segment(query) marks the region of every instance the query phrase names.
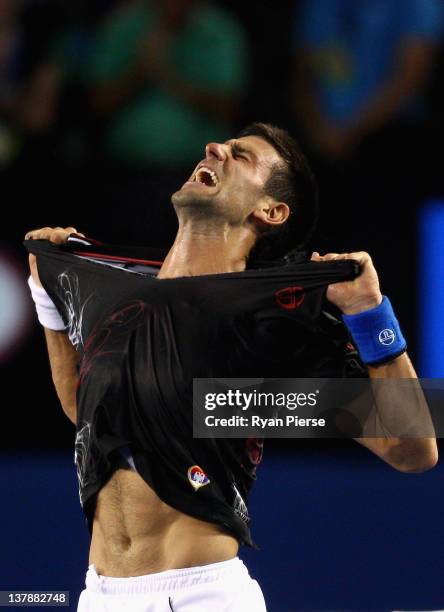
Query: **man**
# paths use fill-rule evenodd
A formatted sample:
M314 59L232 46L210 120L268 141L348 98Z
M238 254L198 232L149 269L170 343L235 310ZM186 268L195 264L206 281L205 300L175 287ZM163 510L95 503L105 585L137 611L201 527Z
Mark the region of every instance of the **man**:
M397 122L406 131L410 124L420 123L426 106L425 91L435 63L443 29L443 7L439 0L406 0L400 3L395 0L309 0L301 3L295 24L295 69L298 93L295 97L295 110L310 146L323 158L333 160L344 159L355 153L361 142ZM376 146L377 156L381 155L381 148Z
M343 312L371 378L416 378L397 320L380 292L376 271L367 253L312 255L312 261L294 265L288 253L309 238L316 215L316 189L309 167L294 141L281 129L257 123L243 131L239 138L206 146L206 155L187 182L171 198L180 223L177 236L155 279L91 263L91 252L72 255L49 247L28 244L31 253L32 291L47 340L53 380L64 411L77 426L78 470L85 513L90 516L92 537L86 590L82 592L78 610L112 609L196 611L213 610L266 610L261 591L236 555L241 542L252 545L246 499L261 453L261 441L250 440L241 450L237 440L214 443L191 439L189 389L193 376L240 376L262 368L281 376L340 376L367 375L366 368L349 359L349 337L343 325L321 313L324 293ZM426 438L366 438L359 441L395 468L409 473L431 469L437 461L436 440L431 436ZM268 299L271 285L286 287L296 273L306 286L304 308L290 310ZM25 238L63 244L76 228L31 230ZM391 328L390 344L378 346L364 330L379 329ZM111 311L94 315L98 303L112 300L119 294ZM51 301L63 312L65 298L70 338ZM79 376L74 345L84 347ZM378 404L379 413L390 412L390 402L382 398ZM350 258L359 262L362 272L357 278L350 265ZM279 266L268 271L267 264L286 255ZM427 410L418 394L417 406L427 420ZM94 485L93 470L102 471L102 479ZM100 457L85 464L87 454ZM115 450L127 458L117 461ZM41 288L40 276L51 298ZM146 290L149 300L139 299Z
M110 158L133 168L185 166L193 160L209 137L225 138L237 116L238 103L248 77L246 36L235 17L221 7L203 0L136 0L116 7L99 28L92 45L92 51L84 73L94 114L98 120L107 119L104 146Z

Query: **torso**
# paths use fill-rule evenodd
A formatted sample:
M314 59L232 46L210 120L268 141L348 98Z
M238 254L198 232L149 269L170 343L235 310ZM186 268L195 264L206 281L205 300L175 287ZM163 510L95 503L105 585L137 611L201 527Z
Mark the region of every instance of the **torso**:
M217 525L196 519L184 514L165 504L134 470L118 468L98 494L94 518L89 563L94 564L98 573L102 575L120 577L138 576L167 570L204 565L228 560L236 556L239 546L235 538L221 530Z

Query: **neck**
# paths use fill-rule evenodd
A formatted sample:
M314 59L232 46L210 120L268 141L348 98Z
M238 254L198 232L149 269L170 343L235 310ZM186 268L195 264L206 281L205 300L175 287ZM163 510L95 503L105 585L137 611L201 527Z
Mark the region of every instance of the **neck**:
M173 245L168 254L158 274L158 278L172 278L182 276L194 276L206 274L214 274L230 272L236 272L245 270L247 257L255 241L255 237L251 230L241 226L233 227L219 219L217 223L208 224L208 220L191 220L179 221L179 229Z

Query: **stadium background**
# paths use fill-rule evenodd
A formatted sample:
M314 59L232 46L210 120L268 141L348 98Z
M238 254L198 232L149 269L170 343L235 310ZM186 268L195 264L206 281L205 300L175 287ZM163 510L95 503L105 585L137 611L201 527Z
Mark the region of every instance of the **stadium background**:
M186 125L176 118L187 118L194 94L193 112L223 139L254 119L276 123L295 133L304 145L319 177L322 217L314 245L321 251L369 250L380 275L383 291L390 296L409 344L409 353L423 377L444 377L443 281L444 269L444 182L442 176L443 98L443 24L439 0L391 0L392 14L383 11L382 0L366 1L327 0L240 3L230 0L210 3L176 0L157 4L169 7L174 40L184 27L178 9L199 12L199 28L187 38L187 52L193 67L180 66L200 93L165 88L166 75L145 64L148 86L173 100L177 132L164 135L145 108L153 101L140 95L144 85L120 91L111 109L103 101L104 82L118 76L107 58L125 45L123 33L114 47L108 40L129 13L156 4L154 0L73 2L58 0L0 0L0 197L3 219L0 246L0 352L2 405L0 463L1 505L0 590L70 590L74 610L87 565L88 537L78 502L73 459L74 430L60 409L51 383L42 330L36 323L26 285L27 265L22 239L26 231L37 227L73 225L88 235L107 241L168 246L176 228L168 197L203 157L204 129L188 144ZM444 560L442 463L429 473L414 476L397 473L355 444L335 441L268 441L251 503L254 537L261 550L240 553L263 588L270 611L335 610L443 609L444 605L442 570ZM406 81L397 103L380 108L380 117L347 140L340 118L331 115L328 128L313 139L307 109L316 91L306 89L310 79L319 78L340 98L347 83L357 78L370 101L380 87L402 88L402 65L395 64L395 52L412 41L416 55L412 67L425 77ZM386 36L378 68L363 61L362 48L346 59L327 43L330 28L352 42L368 36L369 58L377 56L372 35L378 5ZM136 103L146 131L152 130L155 147L136 139L131 150L131 129L112 141L109 128ZM224 100L224 122L216 120L218 95ZM339 104L360 106L345 96ZM213 36L215 27L222 28L223 36Z

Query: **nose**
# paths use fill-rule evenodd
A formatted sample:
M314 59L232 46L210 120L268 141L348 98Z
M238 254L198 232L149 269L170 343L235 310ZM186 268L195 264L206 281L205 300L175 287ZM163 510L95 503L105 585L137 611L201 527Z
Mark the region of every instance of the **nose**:
M205 150L207 159L213 157L222 162L226 160L227 154L224 145L217 143L210 143L206 145Z

